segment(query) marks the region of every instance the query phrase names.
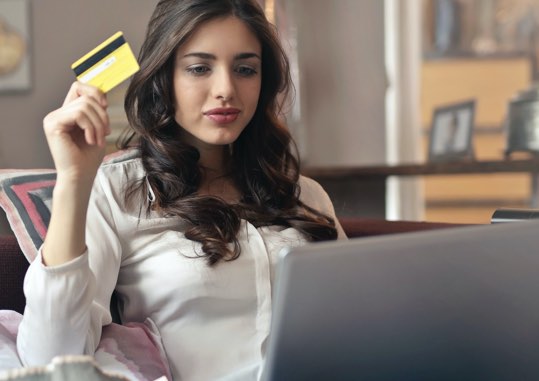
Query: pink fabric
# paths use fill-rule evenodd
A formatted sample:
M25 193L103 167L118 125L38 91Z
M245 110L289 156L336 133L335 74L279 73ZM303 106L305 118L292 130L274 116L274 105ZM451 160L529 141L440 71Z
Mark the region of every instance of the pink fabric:
M99 368L105 372L124 376L130 380L145 381L155 380L163 376L172 381L167 360L161 342L159 334L154 323L149 319L143 323L129 323L125 325L120 325L113 323L104 327L100 343L94 355L95 360ZM19 325L22 319L22 315L14 311L0 310L0 378L2 372L22 367L16 351L16 339Z
M22 319L22 315L14 311L4 310L0 310L0 376L3 371L14 368L21 367L22 365L18 356L16 346L16 339L20 322Z
M95 356L99 364L104 362L102 354L107 354L114 357L119 363L126 367L137 380L153 380L165 375L170 381L172 379L164 351L159 334L155 325L149 318L145 323L129 323L125 325L121 325L113 323L104 327L100 343L97 349Z

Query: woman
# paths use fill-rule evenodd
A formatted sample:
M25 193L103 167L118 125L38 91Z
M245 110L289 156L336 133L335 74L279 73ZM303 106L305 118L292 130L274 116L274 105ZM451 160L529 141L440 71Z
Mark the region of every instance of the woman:
M117 290L122 322L152 320L158 328L175 380L211 380L242 372L261 362L269 328L274 270L280 248L344 236L327 195L316 182L299 176L299 164L290 151L291 137L278 120L278 94L289 89L288 63L271 26L254 0L161 0L155 8L139 58L141 69L134 77L127 92L125 104L132 132L120 145L130 153L122 160L102 165L105 137L109 132L106 96L94 88L74 82L62 106L44 118L44 131L58 172L48 233L37 260L30 266L26 281L27 308L18 334L18 350L26 364L45 364L56 354L93 352L99 342L102 326L111 323L110 302L112 291Z

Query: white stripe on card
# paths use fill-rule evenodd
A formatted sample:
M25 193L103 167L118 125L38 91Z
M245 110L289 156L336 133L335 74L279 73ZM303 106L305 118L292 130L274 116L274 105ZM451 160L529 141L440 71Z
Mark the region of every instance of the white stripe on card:
M116 62L116 56L112 56L106 60L90 71L78 79L82 82L86 83L90 81L108 68L115 62Z

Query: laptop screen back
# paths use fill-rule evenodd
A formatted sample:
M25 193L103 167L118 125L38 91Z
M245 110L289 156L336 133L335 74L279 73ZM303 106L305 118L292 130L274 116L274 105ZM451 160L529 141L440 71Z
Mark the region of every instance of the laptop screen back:
M274 304L272 327L263 377L264 381L311 380L512 380L539 379L539 221L469 227L313 244L285 251L279 272Z

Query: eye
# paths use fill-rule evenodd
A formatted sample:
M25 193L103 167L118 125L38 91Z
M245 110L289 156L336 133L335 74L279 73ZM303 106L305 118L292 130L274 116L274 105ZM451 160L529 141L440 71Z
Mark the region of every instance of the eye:
M240 76L247 77L253 76L257 74L257 70L251 67L247 66L238 66L235 70Z
M205 74L210 71L210 68L204 65L195 65L197 66L192 66L187 68L186 71L190 74L194 75L195 76L201 76Z

